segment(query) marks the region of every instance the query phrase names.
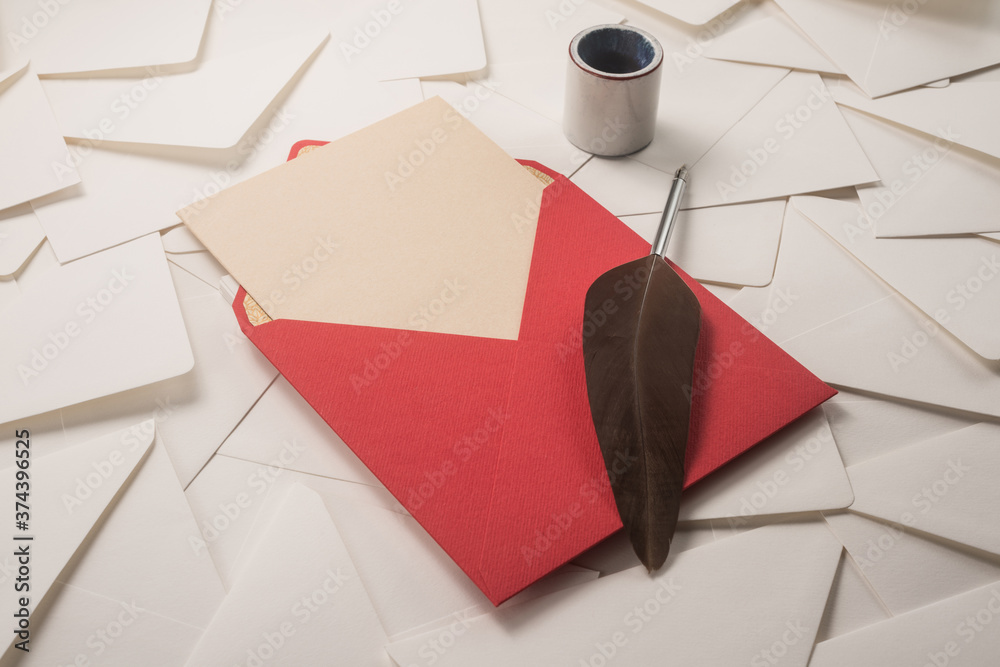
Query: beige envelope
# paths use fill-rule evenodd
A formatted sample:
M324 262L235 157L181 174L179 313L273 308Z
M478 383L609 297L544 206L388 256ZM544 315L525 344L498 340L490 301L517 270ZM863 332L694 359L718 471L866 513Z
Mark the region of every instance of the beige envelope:
M543 185L440 98L434 98L228 189L178 213L193 232L273 319L283 318L517 339Z

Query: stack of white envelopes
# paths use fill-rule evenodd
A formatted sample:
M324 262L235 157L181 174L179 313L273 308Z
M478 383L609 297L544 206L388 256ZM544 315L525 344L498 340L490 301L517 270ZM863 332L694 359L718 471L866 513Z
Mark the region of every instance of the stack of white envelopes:
M356 2L200 0L78 3L10 0L0 6L0 489L9 498L0 561L0 599L11 629L0 665L265 667L273 665L766 665L799 666L993 665L1000 649L1000 194L1000 5L980 0L700 0L578 0L548 4L522 0L367 0ZM691 179L667 255L840 394L686 491L670 559L653 575L639 565L625 537L613 536L496 608L241 332L231 306L239 287L174 213L284 161L298 140L334 140L433 96L440 96L509 154L560 171L645 239L652 240L674 171L686 163ZM584 27L621 21L648 30L664 47L656 139L634 155L609 160L580 152L561 130L567 44Z

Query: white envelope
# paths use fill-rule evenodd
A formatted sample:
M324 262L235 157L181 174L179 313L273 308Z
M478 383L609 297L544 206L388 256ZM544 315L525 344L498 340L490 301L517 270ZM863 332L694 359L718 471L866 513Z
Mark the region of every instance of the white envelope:
M838 105L850 107L910 127L932 136L945 128L952 128L957 143L1000 159L1000 131L994 121L1000 111L1000 81L980 82L973 80L956 82L942 88L922 87L873 100L849 82L830 83L829 87Z
M494 606L424 529L410 516L336 494L345 485L342 483L321 494L356 566L382 625L390 639L417 632L424 632L447 625L457 618L468 618L494 611ZM598 578L598 571L582 571L572 575L577 583ZM536 595L528 589L506 602L507 606L516 605Z
M624 531L619 531L573 559L572 563L599 572L604 576L636 567L637 556L628 536ZM708 544L732 535L728 532L717 534L710 521L689 521L679 523L670 544L670 551L676 554Z
M219 285L222 278L228 274L225 268L207 251L202 251L178 253L166 252L167 259L170 264L199 279L208 286L213 287Z
M740 292L742 288L738 286L716 284L707 282L701 284L723 302L727 302Z
M0 277L0 311L1 311L20 297L20 291L17 286L16 280L12 277Z
M691 176L684 206L691 208L759 200L877 181L879 177L849 128L820 77L815 73L792 72L777 85L690 168Z
M29 203L25 203L0 211L0 277L10 276L19 270L44 239L44 233Z
M155 441L146 461L70 565L62 573L37 627L31 653L33 664L97 664L106 665L183 664L226 593L208 553L196 554L187 541L196 524L164 448ZM22 659L11 664L32 664ZM134 437L146 436L139 428Z
M339 3L322 11L332 33L332 39L345 60L351 64L369 69L377 79L384 80L437 76L481 70L487 62L477 0L436 0L416 7L403 2L388 3L384 0L365 0L361 2Z
M995 483L1000 470L1000 451L996 446L1000 439L1000 426L982 423L911 445L848 468L848 474L855 492L855 500L850 510L881 518L996 554L1000 554L1000 518L994 510L1000 500L1000 487Z
M887 665L943 665L977 667L993 664L1000 653L1000 634L993 626L977 621L978 617L993 620L1000 611L1000 582L995 582L974 590L881 622L843 636L816 645L809 667L840 667L847 665L862 667L883 667Z
M842 556L832 585L825 612L815 642L820 642L845 634L890 617L889 613L875 594L851 557L845 552Z
M822 405L828 419L845 466L852 466L909 444L964 428L978 422L955 412L929 406L918 407L897 401L880 399L846 391L842 391Z
M147 126L149 136L137 136L135 141L119 141L115 130L107 141L71 140L70 153L84 180L83 184L32 202L40 221L62 261L88 254L146 233L177 225L176 210L286 160L291 145L302 139L333 139L421 100L418 81L374 83L362 68L352 68L328 38L316 54L303 65L311 50L305 43L295 50L303 60L285 62L286 67L264 67L265 76L237 57L230 80L219 85L219 104L201 116L181 115L194 125ZM206 40L223 45L215 49L223 59L235 52L270 48L239 43L249 36L259 40L261 26L242 20L239 12L211 25ZM197 108L204 102L155 87L143 102L161 104L158 92L172 93L162 104L170 107ZM92 108L100 117L96 129L105 118L124 134L126 126L117 105ZM227 148L149 145L149 141L175 140L182 144L199 137L214 146L231 145ZM299 25L287 38L306 30L320 39L314 25ZM199 89L196 85L174 87L183 93ZM254 108L241 106L250 97L260 103ZM206 128L219 129L219 137L207 136ZM199 71L173 76L197 78ZM157 77L152 74L144 85L153 86ZM136 110L143 109L130 91ZM231 123L235 117L251 123ZM205 68L215 59L206 57ZM294 19L294 11L282 14Z
M186 225L181 224L161 233L161 240L164 250L168 254L180 254L196 252L203 252L207 250L190 231Z
M325 495L335 488L337 494L351 497L382 508L405 514L405 509L384 489L368 485L347 483L320 476L297 472L279 467L282 462L294 461L302 453L297 445L289 444L272 460L262 464L237 459L224 455L215 455L185 491L187 498L198 523L198 530L189 535L189 543L197 553L210 553L227 588L231 588L237 577L237 569L252 549L248 544L252 528L265 503L273 492L279 499L293 484L301 484Z
M325 30L313 30L287 39L270 42L258 47L209 59L192 71L173 74L154 73L134 78L49 79L42 83L63 136L84 140L155 144L224 149L233 147L308 58L329 36Z
M795 209L784 221L782 239L773 280L767 288L746 288L728 304L822 379L832 384L970 412L1000 416L1000 409L995 398L1000 388L1000 364L980 358L897 294ZM834 224L854 225L859 222L852 212ZM793 211L796 198L789 200Z
M94 400L62 410L62 417L66 430L80 437L151 417L155 420L159 439L168 452L182 486L186 488L277 375L275 369L243 335L227 302L213 289L180 269L172 268L171 272L190 339L195 368L182 376L148 385L124 394Z
M35 72L28 65L23 64L0 72L0 127L6 128L0 135L0 155L4 156L0 164L0 209L5 209L70 186L80 182L80 176L73 167L60 171L53 170L53 163L66 163L69 154Z
M840 73L840 69L824 55L807 36L784 14L776 14L723 34L706 48L705 55L710 58L829 73Z
M672 556L653 577L641 566L412 639L389 645L388 651L398 665L441 665L617 664L730 665L762 662L780 653L782 664L806 666L842 548L822 523L814 522L772 525ZM706 627L726 641L705 641ZM754 618L754 632L746 632L747 618Z
M436 95L441 97L458 111L514 158L534 160L560 173L571 174L583 164L590 156L576 148L565 138L561 125L501 95L498 90L491 88L488 80L469 82L466 86L450 81L422 81L421 86L426 100Z
M648 8L637 6L629 18L630 23L651 32L661 44L664 54L656 131L652 143L631 158L671 174L682 164L692 165L788 72L779 68L765 68L704 58L697 40L704 29L682 24ZM499 93L561 124L568 62L567 46L574 33L569 33L552 52L501 61L490 58L488 78ZM511 34L525 35L520 16ZM569 18L574 21L583 11L583 6ZM486 32L487 50L491 49L490 32ZM489 25L486 8L483 9L484 25ZM530 16L545 16L534 9Z
M567 57L567 45L578 32L594 25L620 23L625 17L588 0L575 0L571 3L540 6L532 0L479 0L479 8L488 64L527 62Z
M1000 273L1000 249L988 240L975 237L961 237L934 239L920 238L876 238L872 230L842 225L843 218L864 216L861 210L851 204L817 197L799 197L794 204L801 213L820 227L844 248L931 318L978 354L988 359L1000 359L1000 279L994 280Z
M679 519L684 520L731 518L738 525L746 517L842 508L849 506L855 498L832 434L822 409L816 408L684 492L682 496Z
M736 5L741 0L640 0L643 4L690 24L701 25L706 23Z
M851 511L826 515L827 522L882 603L894 615L899 615L1000 579L1000 557L927 534L900 524L875 519Z
M34 289L36 285L42 284L48 279L47 275L59 270L61 266L52 249L50 244L46 238L21 266L17 272L10 277L16 280L19 291L29 291Z
M1000 196L995 185L1000 176L1000 160L957 144L954 130L944 126L934 135L926 134L847 108L842 108L843 115L878 173L881 183L856 188L866 215L879 237L942 235L1000 231L1000 223L992 212L1000 205Z
M11 56L30 57L38 72L46 74L122 69L188 62L196 57L212 4L211 0L179 0L166 4L148 0L111 0L98 9L91 4L62 2L50 3L31 0L9 0L0 6L0 23L5 29L4 50L5 59Z
M873 98L995 64L1000 62L1000 12L996 6L976 0L932 0L908 6L884 0L775 0L778 4L824 53Z
M778 200L729 206L685 210L678 214L666 255L689 274L699 280L738 285L764 286L771 281L780 237L785 201ZM622 221L646 240L652 242L661 219L660 213L622 217Z
M220 454L248 461L331 478L382 487L380 482L288 382L282 375L277 377L218 450Z
M84 79L54 80L47 85L64 132L83 138L71 144L68 158L57 162L79 168L84 182L79 186L32 201L35 211L60 260L64 262L175 224L178 205L212 194L235 180L245 161L257 156L294 119L294 112L281 109L268 115L269 105L325 37L315 32L290 53L286 53L293 42L283 42L208 61L196 71L138 79ZM174 148L146 146L159 143L173 144Z
M254 529L263 532L255 550L187 663L187 667L212 667L258 661L262 664L276 656L281 656L277 664L300 665L342 664L347 665L392 665L383 648L386 637L367 595L362 581L321 498L310 489L297 485L290 489L274 519Z
M13 494L18 481L27 481L26 500L14 499L30 507L27 511L11 507L11 519L25 520L27 528L14 532L14 541L4 557L1 582L8 586L12 594L4 597L4 616L15 620L23 608L30 612L44 601L47 592L133 474L149 449L153 439L152 425L148 422L136 426L136 435L126 432L114 432L97 439L45 456L33 458L30 432L18 434L23 444L16 449L27 454L16 456L16 461L28 461L27 468L15 464L1 471L0 475ZM23 596L14 595L14 582L20 565L28 565L30 570L30 588L21 591ZM10 639L11 644L28 638L27 651L33 648L30 636ZM17 472L27 470L27 480L17 478ZM14 516L15 511L26 511L27 517Z
M10 352L0 379L0 394L6 396L0 410L0 423L7 422L173 377L191 370L193 359L184 325L158 235L151 235L50 272L6 309L0 328L0 348Z

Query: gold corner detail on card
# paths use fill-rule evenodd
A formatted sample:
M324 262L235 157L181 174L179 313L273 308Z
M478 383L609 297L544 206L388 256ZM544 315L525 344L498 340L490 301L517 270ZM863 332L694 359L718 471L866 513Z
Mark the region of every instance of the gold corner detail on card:
M539 180L546 186L552 183L555 179L543 172L535 168L526 165L522 165L527 171L533 175Z
M249 294L246 294L243 303L244 308L249 322L252 326L256 326L273 321Z
M296 158L297 157L302 155L313 151L320 147L320 146L313 144L308 145L302 146L296 154Z

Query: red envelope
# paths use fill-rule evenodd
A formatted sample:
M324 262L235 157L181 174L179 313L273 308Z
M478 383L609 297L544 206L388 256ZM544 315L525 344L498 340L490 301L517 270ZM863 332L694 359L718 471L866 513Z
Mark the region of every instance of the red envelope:
M651 246L567 179L534 162L521 161L555 179L544 190L518 340L511 340L281 319L254 325L249 322L242 288L233 304L241 329L478 586L497 605L621 528L589 409L582 356L581 327L585 319L599 327L601 313L583 313L586 290L597 277L609 269L647 254ZM685 485L694 483L836 393L682 271L678 271L700 300L704 315L696 363ZM293 158L303 146L323 142L300 142L292 150Z

